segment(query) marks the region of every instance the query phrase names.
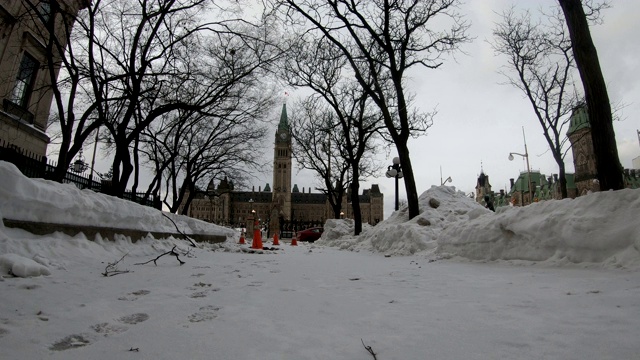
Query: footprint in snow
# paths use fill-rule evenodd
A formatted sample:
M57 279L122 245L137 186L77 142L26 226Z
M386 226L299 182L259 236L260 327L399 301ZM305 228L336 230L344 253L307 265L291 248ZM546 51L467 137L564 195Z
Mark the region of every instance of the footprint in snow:
M194 323L213 320L217 317L217 312L221 309L212 305L210 305L199 308L199 311L189 316L189 322Z
M129 328L123 325L111 324L104 322L106 323L102 323L91 326L91 327L96 333L104 335L106 337L110 335L121 333L127 330Z
M121 323L132 325L142 322L143 322L149 319L149 315L145 313L137 313L125 316L124 316L118 319Z
M140 295L141 296L147 295L151 292L148 290L137 290L126 295L118 298L118 300L130 301L134 301L138 299Z
M62 351L82 347L90 344L92 342L84 335L78 334L74 334L66 337L54 343L49 349L55 351Z

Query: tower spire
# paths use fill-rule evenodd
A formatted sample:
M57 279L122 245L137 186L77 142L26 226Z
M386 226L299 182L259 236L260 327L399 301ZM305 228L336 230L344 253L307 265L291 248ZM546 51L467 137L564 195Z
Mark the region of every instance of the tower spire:
M286 103L284 103L282 109L280 119L278 126L278 131L289 131L289 126L287 112L286 107Z

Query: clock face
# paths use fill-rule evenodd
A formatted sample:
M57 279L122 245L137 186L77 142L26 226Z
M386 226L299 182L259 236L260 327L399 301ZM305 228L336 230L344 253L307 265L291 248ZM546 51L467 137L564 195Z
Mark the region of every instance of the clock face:
M283 141L284 140L287 138L287 134L283 132L281 134L280 132L280 137Z

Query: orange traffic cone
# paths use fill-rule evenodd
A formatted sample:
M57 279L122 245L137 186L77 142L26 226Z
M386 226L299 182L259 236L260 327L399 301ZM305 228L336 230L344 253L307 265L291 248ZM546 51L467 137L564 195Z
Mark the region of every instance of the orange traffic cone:
M238 244L245 244L245 240L244 231L242 231L241 234Z
M262 250L263 246L261 236L261 232L260 230L258 221L256 221L254 225L254 233L253 240L251 248L254 249L258 249Z
M273 237L273 245L275 246L280 245L279 242L279 240L277 232L276 232Z
M294 246L298 246L297 241L297 236L294 232L291 242L291 244L289 245Z

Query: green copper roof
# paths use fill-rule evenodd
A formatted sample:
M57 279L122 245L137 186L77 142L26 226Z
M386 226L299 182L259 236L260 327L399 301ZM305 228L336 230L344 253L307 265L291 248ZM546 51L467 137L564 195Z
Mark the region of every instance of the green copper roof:
M531 176L532 186L534 186L533 192L535 197L541 200L552 199L555 193L559 192L558 186L560 186L559 182L554 181L551 185L546 177L546 176L538 171L531 171ZM525 193L529 191L528 182L528 172L521 172L518 178L514 183L514 185L509 192L507 196L511 197L516 192L521 192ZM565 178L567 182L567 189L576 189L575 180L575 174L570 173L566 173Z
M287 112L286 108L286 104L283 104L280 120L278 126L278 131L282 130L289 131L289 126Z
M510 195L517 191L522 192L529 192L529 172L521 172L513 187L511 188L509 193ZM536 187L540 186L544 186L548 184L546 177L538 171L530 171L532 186Z
M570 126L567 132L567 135L570 135L576 131L581 129L590 127L588 114L587 110L586 105L582 105L573 109L573 111L570 120Z

